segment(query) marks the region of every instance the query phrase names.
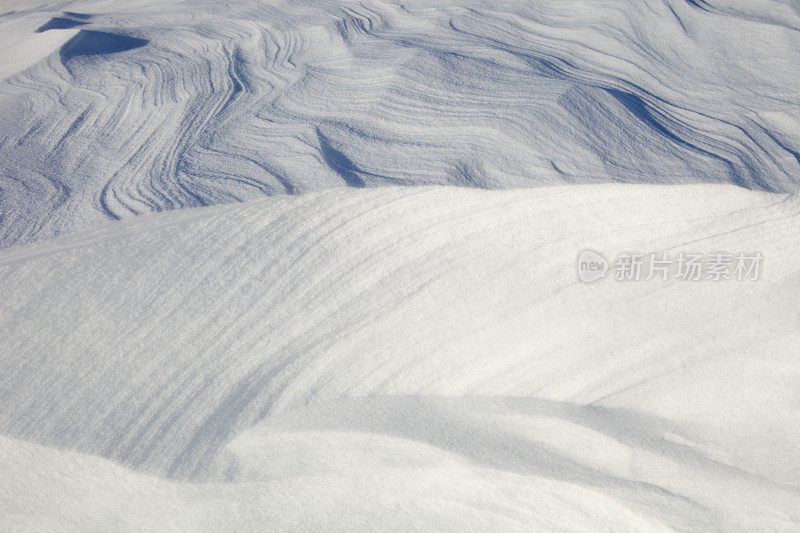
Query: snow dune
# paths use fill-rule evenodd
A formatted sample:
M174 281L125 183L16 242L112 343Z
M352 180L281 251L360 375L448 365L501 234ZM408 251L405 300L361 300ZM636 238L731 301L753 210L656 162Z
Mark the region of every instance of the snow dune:
M43 33L35 30L40 27L43 16L42 12L30 11L17 14L13 12L7 13L4 6L0 6L0 79L8 78L40 62L56 51L77 33L77 30L70 31L64 26L64 31ZM3 100L4 105L8 102Z
M720 185L659 186L607 184L500 191L421 187L346 188L139 217L0 253L0 402L0 463L2 528L76 527L81 529L382 528L397 522L410 529L774 530L791 531L800 527L800 486L796 348L798 344L798 198ZM576 281L576 253L587 246L607 252L705 250L762 251L765 261L762 279L757 281L624 283L608 279L589 285Z
M800 531L800 309L800 239L800 8L796 0L291 1L13 0L0 6L0 530L593 530ZM577 281L577 256L585 248L613 257L623 252L761 253L764 268L758 281Z
M493 189L563 183L613 182L658 183L717 182L776 192L797 191L800 168L800 91L800 17L795 2L628 0L509 2L461 1L267 2L252 0L223 5L215 1L154 2L144 0L120 3L105 1L64 2L43 8L22 7L3 15L3 27L39 28L32 36L37 53L69 41L41 61L4 70L0 88L0 188L0 247L59 235L109 219L188 206L201 206L344 186L451 184ZM27 40L11 50L33 49Z

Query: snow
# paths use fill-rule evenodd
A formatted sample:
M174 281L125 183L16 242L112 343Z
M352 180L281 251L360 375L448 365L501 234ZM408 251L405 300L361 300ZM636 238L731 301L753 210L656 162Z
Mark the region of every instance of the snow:
M222 5L212 0L112 2L75 1L47 9L13 11L4 26L30 28L33 15L40 28L79 24L68 29L46 29L30 38L71 43L34 64L10 65L26 68L0 82L0 157L4 162L0 246L25 243L89 227L103 220L189 206L201 206L357 184L380 185L452 184L494 189L595 182L732 183L752 189L786 192L797 190L800 156L797 82L800 77L800 15L788 3L764 2L760 10L749 1L704 2L623 0L514 2L296 2L245 1ZM13 49L40 50L24 42Z
M25 16L11 17L9 13L0 13L0 79L8 78L38 63L57 50L79 31L66 29L56 32L36 32L37 27L41 25L41 15L36 13ZM8 102L4 100L4 104Z
M796 531L800 528L799 269L800 184L800 9L789 0L543 0L539 2L255 1L78 0L58 3L12 0L0 13L0 530L171 530ZM601 259L625 254L758 253L764 263L756 280L616 281L613 269L591 284L578 280L578 258L585 249Z
M37 503L81 482L85 473L101 487L122 476L123 486L103 495L113 507L87 521L115 519L138 529L140 511L116 508L119 491L132 491L142 506L156 505L150 524L167 512L178 521L203 501L204 511L184 524L210 529L269 523L301 528L381 525L390 515L413 528L585 528L588 523L600 528L793 529L798 524L797 340L795 232L800 207L795 198L720 186L590 185L502 191L438 188L342 189L136 218L31 247L9 248L0 258L3 303L0 384L6 408L0 415L0 430L9 437L4 478L21 493L9 503L23 526L53 517ZM759 281L623 283L610 279L589 286L576 280L575 251L590 245L608 251L693 249L700 242L716 250L760 250L769 261ZM94 491L88 491L60 516L82 524ZM243 514L228 503L261 498ZM18 453L37 463L35 471L16 466ZM51 488L28 477L58 480Z

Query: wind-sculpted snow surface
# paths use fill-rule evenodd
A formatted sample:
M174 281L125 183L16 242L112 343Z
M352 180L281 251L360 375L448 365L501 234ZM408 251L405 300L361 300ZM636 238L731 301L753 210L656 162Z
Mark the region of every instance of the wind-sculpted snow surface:
M25 2L0 17L1 28L26 29L2 36L5 62L0 83L0 246L23 243L133 214L348 186L447 184L499 188L587 182L723 182L766 191L795 191L800 183L800 16L796 3L785 1L598 0L590 2L555 0L528 2L445 1L155 2L62 2L50 10L27 8Z
M800 266L800 4L795 0L419 0L65 1L13 0L0 4L0 530L108 530L741 531L800 531L800 359ZM595 259L627 252L756 254L764 262L757 280L578 280L577 259L582 250Z
M345 189L147 216L0 253L0 479L0 528L9 529L229 529L614 530L795 531L800 527L798 365L798 199L719 185L643 186L609 184L502 191L432 188ZM763 275L756 281L577 282L576 252L588 246L613 254L622 251L760 250L764 257Z

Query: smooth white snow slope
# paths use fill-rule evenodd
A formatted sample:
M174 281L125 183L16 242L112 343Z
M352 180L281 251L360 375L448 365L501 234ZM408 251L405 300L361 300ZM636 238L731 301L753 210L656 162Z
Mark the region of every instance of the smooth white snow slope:
M502 191L432 188L343 189L136 218L34 246L8 248L0 254L0 403L1 524L6 528L146 529L154 528L430 529L792 531L800 527L800 428L797 295L800 283L797 198L717 185L671 186L595 185ZM576 252L586 246L606 251L760 250L765 258L763 277L757 281L624 283L609 279L588 286L576 281Z
M199 206L342 186L448 184L503 188L579 182L726 182L757 190L796 191L800 180L800 10L795 0L658 0L416 1L202 1L66 1L33 8L26 2L0 17L3 27L30 28L32 17L41 20L36 40L70 41L44 59L0 80L0 247L57 235L107 219L188 206ZM26 55L33 45L24 40L9 57Z

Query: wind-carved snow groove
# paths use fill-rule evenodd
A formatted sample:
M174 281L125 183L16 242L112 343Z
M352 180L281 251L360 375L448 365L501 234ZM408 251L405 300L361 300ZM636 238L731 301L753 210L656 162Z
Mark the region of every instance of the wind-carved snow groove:
M44 61L0 82L0 188L0 247L56 235L108 219L189 206L203 206L343 186L455 184L488 189L602 181L670 183L727 182L753 189L781 192L797 190L800 171L796 80L800 79L800 16L779 2L768 2L758 15L745 2L595 1L590 12L583 4L554 0L527 6L464 2L427 6L379 1L268 6L253 1L225 7L202 1L157 6L128 4L124 13L98 12L95 5L73 1L66 12L43 14L40 32L80 31Z

